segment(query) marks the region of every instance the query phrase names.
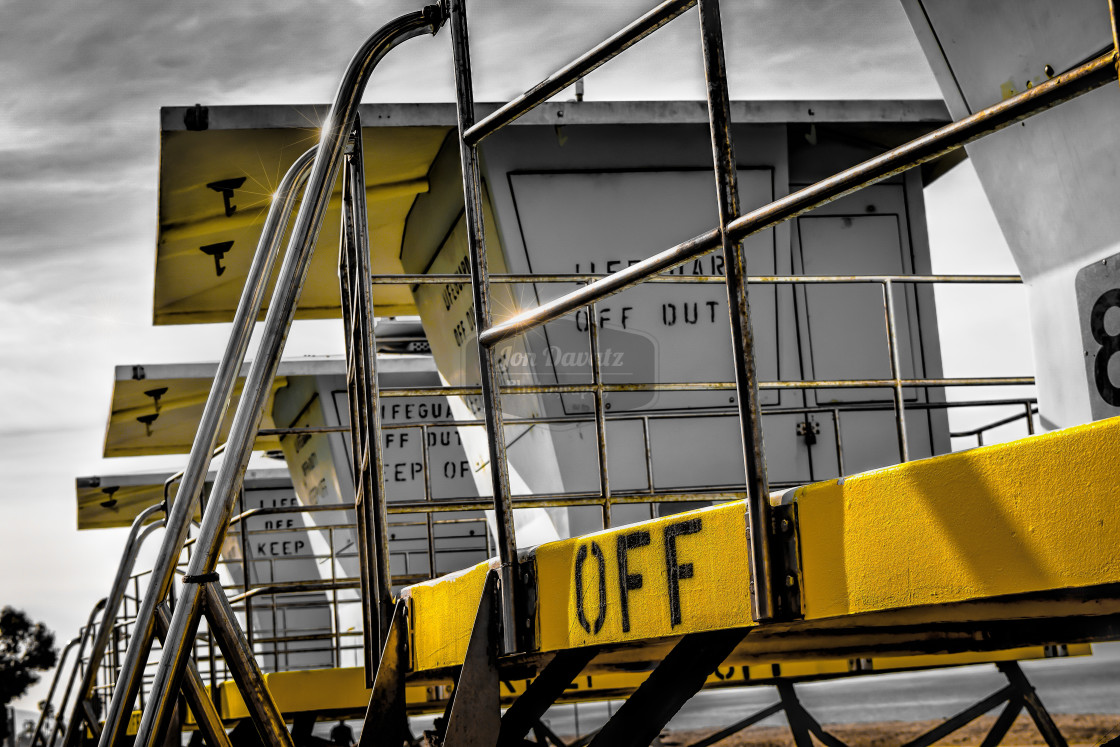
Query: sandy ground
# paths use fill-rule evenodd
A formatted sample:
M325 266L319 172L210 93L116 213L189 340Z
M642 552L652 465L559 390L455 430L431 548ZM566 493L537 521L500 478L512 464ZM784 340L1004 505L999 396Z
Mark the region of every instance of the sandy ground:
M938 725L939 721L885 722L853 724L825 724L823 728L850 747L895 747L917 737ZM1076 715L1054 714L1053 718L1071 747L1101 745L1120 734L1120 716L1113 714ZM796 747L787 727L752 727L717 743L721 747ZM935 744L938 745L980 745L995 720L995 715L982 717ZM1006 747L1045 744L1028 715L1021 714L1000 744ZM712 732L695 732L665 733L657 744L667 747L687 747Z

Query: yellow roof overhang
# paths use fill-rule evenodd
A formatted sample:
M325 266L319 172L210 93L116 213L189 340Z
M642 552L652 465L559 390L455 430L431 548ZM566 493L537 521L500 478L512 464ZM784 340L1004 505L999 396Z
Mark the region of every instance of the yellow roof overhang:
M76 478L77 518L78 531L130 526L138 514L143 510L162 501L164 496L164 484L172 475L168 472L151 472L112 476L94 476ZM245 484L251 484L266 480L280 484L290 484L290 477L286 468L251 469L246 472ZM216 473L210 472L207 482L212 482ZM200 520L200 512L196 506L194 518ZM171 498L175 497L175 487L171 488Z
M239 107L242 116L227 129L183 130L181 114L178 130L167 127L167 114L161 137L158 229L154 301L154 324L227 322L232 319L266 216L272 194L294 159L318 141L318 124L325 115L316 108L301 109L295 123L276 116L269 107ZM399 257L405 220L416 196L428 190L427 172L450 127L402 122L402 126L363 127L364 151L372 265L373 273L403 273ZM297 318L331 318L340 314L337 270L340 215L340 183L336 183L297 312ZM375 296L377 315L397 315L416 312L407 286L384 286ZM218 246L221 256L217 261L202 248ZM223 186L232 187L228 211ZM269 288L274 285L278 262ZM252 117L258 110L270 113Z
M327 106L164 107L161 112L160 194L154 301L154 324L230 322L263 224L271 194L294 159L318 140L318 127L328 112ZM457 122L453 103L368 105L361 106L372 267L374 274L403 272L399 257L405 221L416 196L428 191L428 172L439 148ZM887 148L948 121L944 103L933 100L737 101L730 104L733 123L827 124L851 137ZM516 121L516 125L556 126L708 123L704 101L548 102ZM328 318L340 315L337 263L340 215L337 183L298 307L297 318ZM408 286L380 285L374 294L375 314L385 316L417 313ZM924 170L928 181L955 161L941 159ZM221 246L233 242L220 256L221 275L213 255L201 248ZM234 184L228 212L221 187ZM495 109L494 104L477 104L480 115Z
M216 362L190 364L169 364L116 367L110 417L107 426L103 456L108 457L189 454L217 368ZM340 358L319 358L292 362L282 362L272 386L261 425L262 429L275 427L271 417L271 398L275 391L287 384L286 375L344 373L344 361ZM219 435L219 444L226 440L249 366L246 362L236 383L231 404ZM281 448L276 436L262 436L257 439L255 449L262 450Z
M182 364L126 365L116 367L110 414L107 426L103 455L109 457L187 454L191 448L217 368L217 362ZM289 376L345 376L345 360L340 356L320 356L281 360L266 406L260 429L276 428L272 418L272 397L277 390L287 385ZM406 376L430 374L436 369L429 355L379 355L378 366L380 376ZM242 367L218 442L223 443L226 439L250 365L247 361ZM275 436L258 436L255 450L280 449L279 439Z

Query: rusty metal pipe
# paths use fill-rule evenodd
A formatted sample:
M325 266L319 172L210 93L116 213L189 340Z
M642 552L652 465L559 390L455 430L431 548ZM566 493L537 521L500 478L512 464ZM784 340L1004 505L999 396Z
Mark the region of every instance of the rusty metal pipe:
M739 217L727 227L732 239L741 240L877 182L936 158L1039 112L1088 92L1117 79L1115 50L1000 103L943 127ZM491 346L540 326L584 306L615 294L717 248L720 244L720 230L712 229L638 263L483 331L478 338L484 345Z
M492 322L480 170L477 149L465 140L466 133L475 123L474 98L465 0L450 0L450 24L454 64L457 112L464 197L465 220L470 268L474 326L478 333L488 328ZM515 528L509 500L510 490L500 391L500 376L491 350L478 339L476 343L479 359L480 379L489 451L489 465L498 550L503 653L512 653L517 649L516 598L517 561Z
M888 280L898 283L1022 284L1022 277L1015 275L795 275L746 276L747 284L760 284L881 283ZM589 283L610 277L611 274L600 273L504 274L489 275L490 283L513 284L546 283ZM386 285L408 284L412 285L462 283L470 281L470 275L439 273L427 274L378 274L369 276L371 283ZM662 274L650 276L643 282L676 284L709 283L726 283L726 275L696 275Z
M754 339L748 301L746 257L741 242L731 236L728 226L739 210L737 186L737 166L731 134L730 104L727 86L722 27L718 0L699 0L701 36L716 186L720 238L725 266L732 353L747 491L746 514L748 584L752 618L757 621L773 620L778 614L774 590L776 585L771 557L771 514L759 401L759 391L754 356Z
M667 0L654 8L560 70L554 73L523 94L512 100L464 131L462 137L464 143L473 147L490 135L524 115L613 58L686 11L696 4L696 0Z

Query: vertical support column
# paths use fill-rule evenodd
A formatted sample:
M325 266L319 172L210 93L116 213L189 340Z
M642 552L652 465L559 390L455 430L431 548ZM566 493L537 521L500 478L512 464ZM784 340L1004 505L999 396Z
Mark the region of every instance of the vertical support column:
M465 215L470 263L475 327L478 336L491 325L491 315L480 174L477 148L464 142L464 134L475 122L473 86L471 71L465 0L450 0L450 21L453 51L461 164L464 188ZM503 652L511 652L517 649L514 601L517 557L500 395L500 381L491 350L476 338L478 351L485 422L489 446L490 468L497 529L497 546L500 562L500 594Z
M888 347L896 421L896 427L900 459L901 463L909 461L908 439L905 415L905 406L901 380L901 369L898 348L898 340L893 288L892 281L888 279L883 281L883 293L888 339ZM981 446L983 437L981 432L979 436Z
M348 393L350 402L356 514L362 527L359 557L363 590L363 613L367 685L371 684L389 626L392 609L388 540L388 521L385 493L373 310L363 154L360 117L356 116L343 176L343 219L340 253L340 281L346 315Z
M718 0L699 0L701 33L716 179L717 196L729 306L732 343L748 496L746 501L751 614L756 621L772 620L776 615L771 554L771 515L765 463L752 330L747 296L746 263L742 245L727 234L727 226L739 213L736 166L730 130L730 109L727 88L722 31Z
M611 494L608 469L606 438L605 408L600 353L597 312L595 303L587 306L591 366L593 383L595 388L593 394L597 451L602 507L603 529L611 528ZM652 493L652 480L649 488Z

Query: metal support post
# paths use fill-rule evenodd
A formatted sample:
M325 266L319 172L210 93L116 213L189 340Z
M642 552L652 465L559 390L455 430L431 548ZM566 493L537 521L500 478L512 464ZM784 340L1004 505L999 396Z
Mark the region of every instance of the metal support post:
M465 133L475 122L473 83L471 69L465 0L450 0L450 20L454 62L457 109L471 282L485 424L489 446L490 470L497 531L497 546L500 562L500 590L503 653L517 650L515 615L516 543L511 503L498 371L490 347L482 343L481 336L490 326L492 319L490 303L481 180L477 147L464 142Z
M587 307L590 356L594 389L593 394L598 465L601 498L603 502L602 507L603 529L611 528L611 492L609 479L604 395L600 355L599 334L596 308L593 304Z
M896 319L894 304L893 283L887 279L882 285L888 342L891 376L893 383L892 390L894 401L896 426L899 449L900 462L909 462L909 452L905 413L905 405L903 392Z
M235 315L231 334L207 399L175 502L167 507L166 531L161 549L154 562L148 588L138 610L124 661L117 679L98 747L110 747L124 739L131 711L143 678L143 670L150 652L155 622L155 611L171 590L174 574L187 534L195 507L201 496L210 462L261 304L278 253L285 226L300 187L306 178L314 152L314 148L300 156L287 172L270 207Z
M185 673L183 690L184 698L196 719L199 729L205 737L210 747L230 747L230 742L214 702L207 696L202 678L195 664L191 661ZM170 613L166 603L160 605L156 611L156 625L155 634L162 643L165 639L170 623ZM210 665L212 674L215 658L211 650ZM212 691L216 696L216 687Z
M1067 747L1067 742L1041 701L1033 687L1027 679L1017 661L997 662L997 667L1017 691L1026 709L1049 747Z
M406 14L386 25L369 38L350 62L322 131L322 136L268 311L260 345L247 378L229 436L227 454L218 472L187 574L183 595L175 609L171 626L152 684L152 698L142 717L136 740L137 747L155 747L159 735L163 732L176 697L202 609L205 582L211 579L260 423L303 283L341 164L345 144L351 132L361 95L376 64L394 47L405 40L424 33L436 33L444 18L440 6L429 6L422 11ZM240 642L243 636L234 619L227 620L230 634Z
M363 541L358 551L363 593L362 597L367 685L371 684L393 613L391 587L388 522L385 491L372 293L367 214L360 116L356 116L343 176L343 198L340 252L340 278L346 339L347 379L351 417L352 471L355 488L355 510Z
M775 582L771 559L771 519L761 420L758 404L758 384L754 359L754 342L747 295L747 268L742 244L730 236L726 227L739 213L736 165L730 127L730 113L721 22L718 0L699 0L701 34L715 171L720 233L726 271L732 347L748 497L746 501L748 546L749 591L752 617L757 621L771 620L776 616L774 592Z
M814 747L813 735L826 747L847 747L844 743L824 730L820 724L803 706L797 696L793 684L787 681L780 681L776 684L779 693L781 705L786 714L790 729L797 747Z
M520 747L524 741L524 737L598 653L595 647L586 647L559 651L505 713L502 717L498 747Z
M145 526L147 520L164 509L163 504L156 504L141 511L133 521L126 539L123 553L109 594L106 599L104 612L90 651L89 658L67 726L63 740L63 747L77 747L82 735L85 712L82 706L91 696L99 669L111 636L114 623L129 582L137 555L146 538L154 531L164 525L163 519ZM102 730L100 723L89 723L95 732Z

